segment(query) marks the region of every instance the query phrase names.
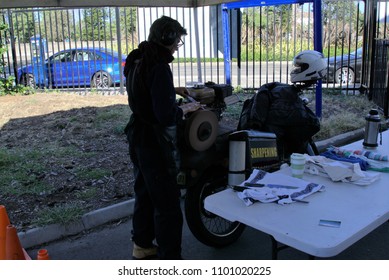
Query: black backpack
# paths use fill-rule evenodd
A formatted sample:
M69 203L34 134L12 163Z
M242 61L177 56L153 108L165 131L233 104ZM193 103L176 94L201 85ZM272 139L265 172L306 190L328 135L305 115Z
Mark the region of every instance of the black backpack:
M277 137L277 144L280 152L284 157L288 158L291 153L305 153L308 142L320 129L320 122L316 115L304 103L300 97L301 90L293 85L275 82L262 85L254 96L244 102L238 125L238 130L244 130L251 129L275 133Z

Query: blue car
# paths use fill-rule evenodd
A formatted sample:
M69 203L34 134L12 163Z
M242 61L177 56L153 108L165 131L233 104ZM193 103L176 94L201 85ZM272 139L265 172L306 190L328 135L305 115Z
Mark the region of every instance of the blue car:
M323 80L327 82L334 82L338 84L352 84L358 82L360 82L362 70L362 55L364 49L360 48L355 51L338 56L334 57L330 57L327 59L328 67L327 71L326 76Z
M18 81L25 86L36 87L79 87L90 86L101 89L107 88L120 82L120 76L123 75L120 69L120 63L124 68L125 62L125 57L120 60L117 52L111 50L98 48L75 48L61 51L52 55L47 60L33 59L31 64L18 69Z

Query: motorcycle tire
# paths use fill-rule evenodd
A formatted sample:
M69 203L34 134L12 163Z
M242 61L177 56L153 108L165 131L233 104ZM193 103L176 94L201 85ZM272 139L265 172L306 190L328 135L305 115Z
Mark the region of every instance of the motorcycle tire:
M218 174L214 171L202 177L197 184L187 189L185 200L185 215L188 226L192 233L199 241L208 246L220 248L234 243L241 235L245 229L245 225L239 222L231 222L208 211L204 207L204 201L206 197L225 189L227 185L227 172L224 174Z

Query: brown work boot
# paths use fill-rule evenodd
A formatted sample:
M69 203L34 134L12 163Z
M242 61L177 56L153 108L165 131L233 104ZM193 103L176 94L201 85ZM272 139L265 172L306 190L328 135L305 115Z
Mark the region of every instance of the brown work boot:
M143 248L139 246L134 243L133 248L133 259L136 260L144 260L157 259L157 246L153 246L149 248Z

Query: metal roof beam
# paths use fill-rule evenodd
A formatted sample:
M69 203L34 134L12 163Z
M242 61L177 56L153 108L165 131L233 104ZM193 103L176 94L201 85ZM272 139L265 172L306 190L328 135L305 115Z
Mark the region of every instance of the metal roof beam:
M97 0L93 1L87 0L15 0L11 1L0 1L0 8L21 8L44 7L111 7L109 6L118 7L126 7L130 6L139 7L193 7L208 6L237 1L238 0L150 0Z

